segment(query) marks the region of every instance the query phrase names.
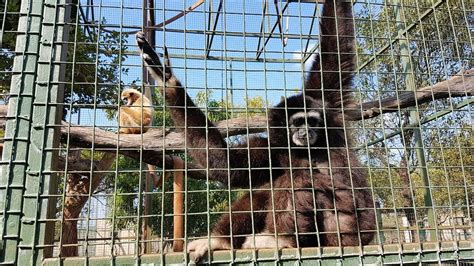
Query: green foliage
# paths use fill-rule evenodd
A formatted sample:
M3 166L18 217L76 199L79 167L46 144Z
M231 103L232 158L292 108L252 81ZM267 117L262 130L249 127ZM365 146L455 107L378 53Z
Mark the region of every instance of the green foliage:
M419 88L439 82L458 72L463 67L472 68L472 50L467 20L472 21L472 17L466 17L461 1L451 1L441 5L421 21L419 18L426 9L432 7L434 1L420 0L414 6L413 1L401 0L401 8L388 4L380 6L361 4L365 7L355 9L361 19L356 21L358 40L358 61L363 63L373 56L379 49L393 41L389 48L379 55L357 75L356 86L360 92L361 101L372 101L395 95L401 91L414 89L409 83L410 78L415 79L414 87ZM450 206L454 208L465 205L472 182L467 176L472 176L472 169L465 165L472 165L472 158L469 153L473 144L458 140L466 140L471 133L455 131L467 120L463 112L454 112L443 118L432 122L429 127L422 128L422 139L427 166L431 196L434 206ZM422 179L421 170L414 146L414 135L412 130L405 130L403 135L388 139L365 150L362 158L370 165L370 176L376 195L386 208L415 208L421 214L420 219L426 214L424 198L427 190ZM409 118L409 109L400 112L364 121L364 129L355 134L361 144L379 138L412 122ZM458 99L445 99L417 106L420 119L434 112L449 106ZM398 32L414 22L418 24L400 38L396 39ZM409 180L401 178L408 167ZM446 130L430 130L434 127L449 128ZM411 190L412 198L402 196ZM405 61L409 61L411 69L406 68ZM408 50L410 58L402 54Z
M231 112L225 112L228 110L230 111L232 108L228 102L223 100L219 101L212 98L213 91L209 90L205 90L207 91L202 91L198 92L196 96L195 103L205 111L208 118L211 122L214 122L224 120L231 118L232 114Z
M261 96L251 97L245 97L245 102L242 106L236 105L232 105L231 101L225 100L217 100L213 98L213 91L208 90L198 92L196 96L195 103L205 111L207 116L211 122L215 122L225 120L236 117L250 117L263 114L266 104L264 100Z
M377 200L381 203L384 208L399 208L403 206L403 203L401 197L397 197L396 190L395 188L400 188L402 184L401 180L398 174L393 169L386 167L388 168L371 168L369 176L372 183Z
M143 206L145 199L143 194L139 195L140 179L143 187L145 183L145 174L140 174L140 170L137 162L123 156L119 156L118 163L118 169L119 173L115 179L113 175L109 175L105 181L113 192L113 187L116 186L113 200L109 200L109 215L115 215L116 224L117 229L129 229L136 228L139 206ZM217 185L213 183L209 183L209 188L205 182L198 180L186 179L186 190L189 191L186 195L186 201L185 205L188 218L186 222L188 230L188 234L192 236L207 234L207 224L213 224L219 216L210 214L208 222L207 210L218 212L223 210L228 207L227 192L218 189ZM173 232L173 182L171 177L171 180L166 180L162 190L156 190L151 193L152 200L151 223L154 234L160 235L164 237L171 237ZM211 191L208 196L207 191Z
M95 31L88 31L86 36L84 29L71 27L70 40L72 44L68 46L68 61L73 63L68 65L66 71L66 80L71 82L72 86L68 86L65 91L65 103L72 103L72 113L78 110L78 105L107 104L112 104L117 103L122 84L121 75L127 75L128 69L120 65L127 57L125 53L127 46L126 36L116 32L101 32L99 37Z
M108 104L116 103L118 99L117 96L121 86L122 86L121 75L127 75L128 69L120 65L127 57L125 53L127 46L127 36L116 32L109 32L101 31L99 36L94 28L89 28L89 30L79 27L74 27L75 17L71 15L72 23L69 29L69 43L67 47L67 54L66 75L65 82L71 85L67 85L65 91L65 99L66 107L71 102L72 108L71 112L76 112L80 107L77 105ZM20 9L20 1L8 1L7 12L6 17L0 16L0 25L5 18L5 27L0 52L0 95L7 95L10 89L11 77L19 16L18 13ZM4 1L0 5L0 10L3 11L5 6ZM70 14L76 14L75 6ZM102 19L102 23L106 23L105 19Z
M433 142L430 147L426 147L425 151L428 158L427 165L429 179L429 183L433 204L439 214L443 213L447 215L453 210L460 210L465 211L468 204L467 199L473 194L474 180L470 177L474 176L474 147L474 137L471 130L468 126L464 126L460 131L451 135L440 134L437 136L438 142ZM396 167L392 166L389 168L371 168L370 175L376 197L380 200L384 208L395 209L402 209L408 205L401 196L402 190L408 186L401 179ZM411 185L413 189L414 201L417 212L422 215L426 214L424 196L426 187L423 184L420 167L417 167L411 170L410 177Z
M364 71L377 72L377 75L362 73L360 81L364 91L373 92L375 88L380 88L380 95L375 93L367 93L371 100L377 100L372 97L389 95L397 89L402 90L409 89L405 83L405 71L402 61L408 59L400 52L406 48L410 51L412 68L415 80L415 86L418 88L444 80L447 75L455 74L463 67L470 68L472 64L472 48L470 42L469 28L465 26L468 18L472 23L472 17L466 18L462 1L452 1L447 4L442 4L431 14L427 16L414 28L397 40L398 31L397 27L403 29L413 23L419 22L419 18L426 9L432 7L434 1L426 0L418 0L415 6L411 0L401 0L401 9L394 5L375 6L367 4L362 8L356 10L360 19L356 21L356 25L358 37L358 62L365 62L381 48L392 40L396 40L387 50L376 58ZM397 9L402 19L397 19ZM403 44L408 41L408 46Z
M165 108L164 100L160 93L155 92L154 101L153 105L158 106L162 108L155 108L153 125L160 127L164 126L168 127L173 124L172 123L171 115L170 114Z
M6 6L6 15L4 18L3 13L0 17L0 25L3 25L3 22L5 22L5 27L3 28L4 34L2 40L2 48L12 50L15 48L16 36L17 34L13 32L16 31L18 26L19 15L20 7L20 1L16 0L12 1L8 1L8 6ZM0 11L4 12L6 2L2 1L0 4Z
M246 106L243 107L245 108L248 113L248 117L265 114L264 113L264 109L267 105L264 99L260 96L258 96L251 98L247 97L245 98ZM247 115L245 112L240 115L245 116Z
M439 135L438 142L434 142L430 150L430 159L428 163L428 171L433 192L433 204L436 206L444 206L448 207L443 211L449 211L448 208L458 208L470 204L467 200L473 194L474 181L472 178L474 175L474 137L472 134L472 130L467 124L460 130L451 136L442 134Z

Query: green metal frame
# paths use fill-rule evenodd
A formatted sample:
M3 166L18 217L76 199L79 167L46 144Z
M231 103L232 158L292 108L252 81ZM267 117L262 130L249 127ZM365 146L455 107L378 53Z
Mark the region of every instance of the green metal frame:
M397 265L409 263L431 263L448 262L452 263L460 260L468 262L474 260L474 256L472 242L462 241L457 245L446 243L439 244L433 243L373 246L366 246L362 252L359 247L348 247L340 248L336 247L312 248L275 250L271 249L261 249L256 252L249 250L221 251L214 251L212 257L212 265L226 265L230 263L238 265L252 265L256 263L260 265L295 265L359 265L363 264L374 265L388 264ZM80 257L61 260L57 258L45 259L44 266L63 265L76 266L83 265L108 265L112 263L118 265L131 265L136 263L153 265L170 264L189 264L189 257L184 253L168 253L163 256L159 255L143 255L138 258L134 256L100 257Z
M6 126L2 171L0 192L2 216L1 231L5 249L2 253L1 262L21 265L40 264L45 253L51 253L52 236L47 234L54 226L54 209L48 205L49 198L41 195L55 195L57 183L51 170L58 152L52 148L57 147L59 141L58 128L52 127L60 121L62 107L57 105L62 96L59 82L64 69L59 62L63 62L67 51L63 39L67 34L64 25L66 14L66 1L47 0L45 1L22 1L16 47L17 55L14 62L10 101Z

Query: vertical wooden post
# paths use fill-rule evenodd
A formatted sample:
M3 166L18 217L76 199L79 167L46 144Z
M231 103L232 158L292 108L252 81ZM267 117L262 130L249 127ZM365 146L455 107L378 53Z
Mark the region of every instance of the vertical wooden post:
M184 241L184 218L183 214L184 192L183 178L184 174L184 164L182 159L175 156L173 159L174 166L173 197L173 226L174 224L173 233L173 251L178 252L183 251Z

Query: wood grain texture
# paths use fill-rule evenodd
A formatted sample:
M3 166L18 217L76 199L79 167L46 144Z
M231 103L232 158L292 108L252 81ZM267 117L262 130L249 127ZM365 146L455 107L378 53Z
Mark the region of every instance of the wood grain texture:
M71 146L85 148L91 148L93 143L96 150L115 152L118 148L119 153L146 163L170 169L174 166L172 156L167 154L164 150L171 152L185 150L185 145L183 135L182 130L173 130L151 129L142 135L118 134L95 127L77 126L63 121L61 127L61 141L66 144L68 139ZM407 91L401 92L398 96L394 96L375 101L366 102L359 106L345 108L346 119L354 121L373 118L385 113L397 112L398 110L441 99L472 96L474 88L474 69L471 69L431 86L421 88L415 92ZM263 116L255 116L250 118L242 117L217 122L215 125L223 136L244 135L266 131L267 118ZM195 172L197 178L205 178L202 167L188 163L188 167L191 173ZM7 106L0 106L0 126L4 126L6 119L13 117L7 115ZM200 169L193 172L192 169Z

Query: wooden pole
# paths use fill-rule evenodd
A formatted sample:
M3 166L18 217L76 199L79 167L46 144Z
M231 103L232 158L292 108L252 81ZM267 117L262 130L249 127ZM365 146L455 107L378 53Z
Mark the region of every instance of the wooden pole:
M184 163L182 159L176 156L172 158L174 163L174 168L173 197L173 224L174 228L173 237L173 252L179 252L183 251L184 241L184 214L183 216L184 190L183 180L184 172Z

